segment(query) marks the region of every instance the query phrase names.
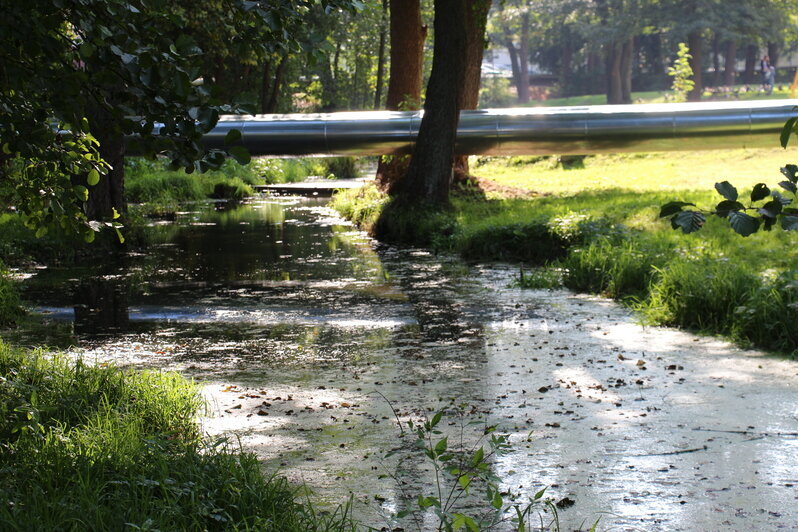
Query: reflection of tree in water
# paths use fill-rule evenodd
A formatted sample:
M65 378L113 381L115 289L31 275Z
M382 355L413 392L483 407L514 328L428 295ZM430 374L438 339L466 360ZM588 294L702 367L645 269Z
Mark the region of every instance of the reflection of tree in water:
M76 334L80 335L113 334L127 331L129 324L129 287L126 279L105 279L101 277L84 280L74 288L73 295L75 319L74 324Z

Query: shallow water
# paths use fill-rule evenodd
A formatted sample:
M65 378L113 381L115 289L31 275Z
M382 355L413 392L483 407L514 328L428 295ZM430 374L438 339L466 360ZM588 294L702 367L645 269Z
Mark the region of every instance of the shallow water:
M510 435L515 451L497 459L493 469L503 481L502 488L527 498L545 486L552 500L572 499L576 504L559 511L563 531L589 527L598 519L603 530L789 530L798 527L798 364L731 347L723 342L665 329L639 327L628 313L610 302L560 291L532 291L509 288L517 269L503 265L467 265L454 258L376 246L315 200L260 199L251 205L223 212L210 208L182 214L176 223L152 224L150 250L116 263L63 271L43 270L27 282L27 297L49 314L53 327L52 343L71 341L83 356L135 366L174 369L204 381L212 415L203 421L209 433L235 433L245 447L263 457L265 466L314 487L318 499L333 505L354 497L356 515L373 526L393 526L389 517L421 493L432 495L432 475L422 458L412 458L412 438L397 426L454 403L463 407L465 416L447 415L443 425L453 441L461 435L470 443L481 426L460 429L460 421L483 420Z

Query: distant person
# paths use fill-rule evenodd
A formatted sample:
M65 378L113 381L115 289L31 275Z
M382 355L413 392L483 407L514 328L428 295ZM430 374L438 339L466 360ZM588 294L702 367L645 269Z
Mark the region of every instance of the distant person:
M763 83L763 89L767 94L771 94L775 83L775 67L770 62L769 56L765 55L762 59L760 64Z

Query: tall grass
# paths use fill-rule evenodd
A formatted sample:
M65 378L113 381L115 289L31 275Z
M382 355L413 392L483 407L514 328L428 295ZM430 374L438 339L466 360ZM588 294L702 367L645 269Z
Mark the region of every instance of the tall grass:
M195 418L203 404L194 385L173 373L123 371L112 367L99 367L37 352L24 352L0 343L0 530L120 530L124 529L171 530L308 530L353 529L348 517L341 512L325 519L295 499L296 493L282 478L265 479L254 456L242 453L225 441L209 441L200 434Z
M9 273L0 259L0 327L6 327L14 324L23 314L17 283L11 278Z

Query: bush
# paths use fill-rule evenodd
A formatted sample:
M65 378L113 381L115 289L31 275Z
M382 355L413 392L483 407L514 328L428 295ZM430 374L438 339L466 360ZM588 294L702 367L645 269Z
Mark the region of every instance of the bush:
M326 177L333 179L354 179L358 177L358 171L357 158L353 157L333 157L331 158L325 158L324 163L326 170Z

